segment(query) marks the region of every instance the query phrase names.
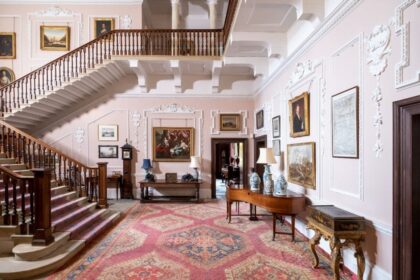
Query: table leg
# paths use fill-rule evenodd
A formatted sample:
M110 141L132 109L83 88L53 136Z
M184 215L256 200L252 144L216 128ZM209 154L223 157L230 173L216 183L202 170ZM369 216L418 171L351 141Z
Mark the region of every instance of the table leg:
M249 220L254 221L258 221L257 215L256 212L256 206L251 204L250 205L250 215Z
M295 215L291 215L291 225L292 239L293 243L295 240Z
M196 185L196 194L197 202L198 204L200 199L199 190L199 186L201 185L197 184Z
M144 198L144 186L142 185L140 185L141 193L140 192L141 198L141 200L144 200L145 196Z
M318 245L320 241L321 235L319 231L317 230L315 230L315 234L310 240L310 248L313 255L313 264L312 262L313 268L317 268L319 264L319 259L316 250L316 245Z
M358 280L363 280L363 276L365 268L365 260L363 250L360 243L362 241L360 240L354 240L355 248L355 256L357 260L358 276Z
M341 254L341 249L342 245L339 239L335 238L332 238L330 241L330 246L332 250L332 254L331 259L332 257L331 263L331 267L334 273L334 280L340 280L340 273L339 269L342 257Z
M227 203L229 204L228 207L228 223L231 223L231 212L232 202L230 201Z
M275 213L272 213L272 231L273 229L272 241L275 241L276 227L276 222L277 218Z

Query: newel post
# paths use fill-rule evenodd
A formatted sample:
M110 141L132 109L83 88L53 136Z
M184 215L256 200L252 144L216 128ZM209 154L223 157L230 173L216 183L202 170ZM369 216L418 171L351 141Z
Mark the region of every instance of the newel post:
M38 169L31 169L34 174L34 187L35 209L35 215L34 235L32 245L46 246L53 242L54 238L52 234L51 221L51 169L37 168Z
M98 165L99 172L98 177L98 197L99 195L98 203L98 207L101 208L106 208L108 207L107 200L107 166L108 162L99 162Z

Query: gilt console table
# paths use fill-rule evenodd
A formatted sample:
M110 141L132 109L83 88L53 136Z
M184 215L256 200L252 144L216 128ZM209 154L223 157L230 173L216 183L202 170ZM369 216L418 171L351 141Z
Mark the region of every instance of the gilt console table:
M181 201L185 201L189 202L189 201L193 200L198 203L200 201L200 197L199 192L202 181L201 180L195 181L184 181L178 180L175 182L168 182L165 180L156 180L152 182L143 180L139 182L141 191L141 197L140 202L157 202L174 201L172 200ZM158 188L174 190L184 188L195 188L195 196L151 196L149 192L149 188L160 189Z
M361 243L364 239L366 234L365 227L365 221L363 217L355 215L342 209L337 208L332 205L318 205L316 206L308 206L308 223L307 227L315 231L315 234L310 241L310 247L313 254L313 266L314 268L318 267L319 261L316 251L316 245L318 245L321 237L322 237L329 242L332 256L331 257L331 266L334 272L334 280L340 280L339 271L340 265L343 261L341 253L342 248L353 244L355 248L355 252L354 256L356 257L358 270L358 279L362 280L365 267L365 260Z

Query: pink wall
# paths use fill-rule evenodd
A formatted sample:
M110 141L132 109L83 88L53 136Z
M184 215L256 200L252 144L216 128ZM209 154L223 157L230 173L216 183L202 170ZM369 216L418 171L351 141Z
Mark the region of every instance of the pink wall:
M397 78L395 72L396 66L404 55L404 51L401 47L401 35L397 35L396 28L392 23L396 18L397 6L406 1L391 0L385 1L365 0L355 7L348 15L338 22L311 47L298 56L259 93L255 105L255 111L263 107L270 108L272 116L282 115L282 149L287 154L287 144L312 141L316 142L317 180L317 187L315 191L305 190L300 186L290 183L290 188L300 192L305 192L314 203L335 205L365 217L370 222L365 254L370 263L367 267L367 274L373 279L390 279L392 268L392 113L392 102L420 94L419 82L407 87L397 89L395 82ZM330 102L331 96L356 85L360 87L360 159L334 159L331 154L331 109ZM416 35L420 32L420 7L414 3L405 10L402 18L404 23L410 22L409 39L410 46L407 50L407 55L410 59L409 65L403 71L402 82L419 81L420 61L419 57L420 37ZM288 100L304 91L310 91L311 129L309 137L289 138ZM390 54L384 56L388 59L386 68L378 81L370 72L367 49L369 42L381 44L368 38L375 26L381 24L390 27ZM373 125L378 104L371 98L377 82L382 90L383 99L379 103L383 119L379 137L383 145L383 151L377 157L374 148L377 138L377 128ZM302 73L293 74L298 63L306 65L307 61L311 61L313 69ZM347 251L345 263L354 269L355 264L351 253ZM301 224L301 229L309 235L311 234Z
M142 28L142 9L140 4L105 4L73 5L57 5L55 10L53 5L18 5L0 5L0 32L15 32L17 53L16 59L0 60L0 67L4 66L13 69L17 78L18 78L64 54L66 52L54 51L42 51L40 48L40 25L70 26L70 51L93 39L93 18L115 18L115 28L123 28L125 25L124 20L126 15L132 20L129 28L134 29ZM52 13L47 11L53 7Z

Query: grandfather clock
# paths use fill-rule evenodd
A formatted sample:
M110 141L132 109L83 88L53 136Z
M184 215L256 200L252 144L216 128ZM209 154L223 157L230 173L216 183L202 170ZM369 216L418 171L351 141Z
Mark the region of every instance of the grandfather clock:
M126 138L126 144L121 147L122 151L123 169L123 179L121 191L121 197L127 199L133 199L132 182L132 166L133 150L133 146L129 145Z

